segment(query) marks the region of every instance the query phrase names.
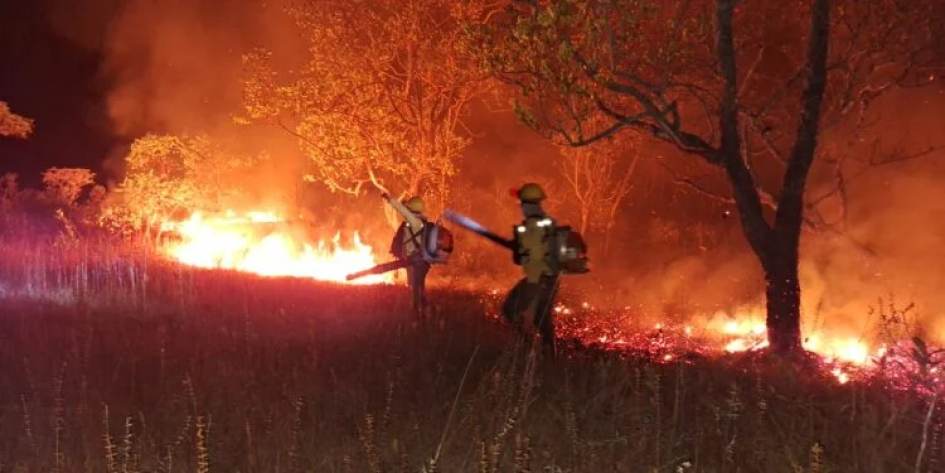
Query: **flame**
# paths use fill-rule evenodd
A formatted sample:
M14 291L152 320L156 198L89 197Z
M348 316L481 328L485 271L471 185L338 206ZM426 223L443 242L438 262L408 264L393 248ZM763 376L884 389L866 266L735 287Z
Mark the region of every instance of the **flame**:
M357 232L353 234L351 247L342 248L340 233L328 241L323 240L314 245L299 241L286 231L274 230L259 238L242 228L249 224L285 222L273 212L250 212L241 217L228 211L223 217L206 218L199 212L186 221L165 224L163 229L176 231L182 237L182 242L166 245L163 249L168 256L179 262L196 267L230 269L268 276L295 276L327 281L344 282L347 274L374 266L376 262L372 248L362 242ZM563 319L558 327L561 336L599 345L612 350L642 351L663 362L676 362L684 359L684 353L734 353L758 350L768 347L766 323L757 313L714 314L696 335L692 324L676 327L660 323L651 326L652 332L642 334L630 327L608 325L585 315L596 309L588 302L583 302L575 309L559 302L553 309ZM827 373L831 374L841 385L869 374L882 374L890 369L885 361L895 356L901 371L906 370L909 360L902 358L903 349L884 346L872 346L861 338L815 332L803 341L803 348L819 356ZM355 280L356 284L393 283L393 272ZM945 376L934 368L930 371L941 386L945 386ZM901 378L905 386L911 375L899 373L893 369L890 376ZM498 298L500 291L493 289L487 293Z
M685 359L685 353L713 355L761 350L769 346L764 318L757 310L729 313L718 313L704 320L704 325L696 325L692 318L685 325L677 326L660 323L643 328L623 322L632 319L629 306L617 311L613 317L599 317L591 311L573 309L566 304L558 303L554 310L561 318L556 324L561 337L608 350L628 351L663 362L675 362ZM824 368L824 372L834 377L841 385L870 376L891 376L907 386L908 375L885 372L891 359L901 362L908 349L895 351L883 344L872 344L860 337L843 335L843 333L816 331L803 340L803 348L817 356Z
M377 265L372 248L362 242L358 233L354 232L351 246L346 248L341 245L341 234L337 234L329 241L322 240L313 245L298 239L285 230L276 229L260 237L247 230L247 225L285 222L274 212L249 212L241 216L229 210L221 217L206 217L202 212L195 212L188 220L181 222L167 222L162 226L162 230L173 230L181 236L180 242L166 244L162 249L170 258L186 265L204 268L236 270L266 276L289 276L310 278L325 281L344 282L347 274ZM393 281L393 272L380 275L369 276L350 282L358 284L389 283Z
M825 363L832 364L836 363L861 368L871 366L874 360L881 358L884 352L882 347L872 349L863 339L852 337L832 336L828 337L823 334L814 334L803 340L803 348L808 351L819 355ZM770 345L767 339L767 329L765 323L753 315L743 319L726 321L721 331L724 336L730 337L724 348L725 352L733 353L764 349ZM841 384L848 382L850 378L849 373L841 367L834 367L831 372Z
M828 364L839 363L863 368L870 366L873 360L881 358L884 352L883 346L872 350L862 339L851 337L840 337L836 336L828 337L822 334L815 334L806 338L803 342L804 349L810 352L818 354ZM724 347L725 351L732 353L763 349L769 346L767 338L767 329L763 321L748 319L749 320L727 321L724 326L722 332L726 336L735 337L728 341ZM830 372L842 383L849 382L849 374L841 368L836 367Z

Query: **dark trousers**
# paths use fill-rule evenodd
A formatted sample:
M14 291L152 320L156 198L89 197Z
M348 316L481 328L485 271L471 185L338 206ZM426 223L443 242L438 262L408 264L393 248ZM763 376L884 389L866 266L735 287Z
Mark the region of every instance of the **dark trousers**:
M406 267L408 283L412 294L412 303L414 311L421 315L424 315L424 311L427 305L425 290L425 280L430 269L430 264L421 260L412 262L412 264Z
M533 307L533 324L540 334L544 346L553 357L555 353L555 333L553 315L554 300L557 292L557 276L542 276L538 283L530 283L524 278L515 285L508 295L502 307L502 315L520 330L524 330L523 324L524 313Z

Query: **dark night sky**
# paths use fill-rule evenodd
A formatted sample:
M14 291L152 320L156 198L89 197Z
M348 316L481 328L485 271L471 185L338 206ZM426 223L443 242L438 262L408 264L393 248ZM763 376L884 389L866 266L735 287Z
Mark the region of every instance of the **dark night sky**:
M23 183L36 184L41 171L52 166L98 168L114 144L103 100L105 87L99 75L100 56L95 49L82 46L56 33L50 20L53 5L52 0L36 0L30 1L0 0L0 100L8 102L13 110L36 120L35 134L28 140L0 139L0 173L11 172L20 173Z

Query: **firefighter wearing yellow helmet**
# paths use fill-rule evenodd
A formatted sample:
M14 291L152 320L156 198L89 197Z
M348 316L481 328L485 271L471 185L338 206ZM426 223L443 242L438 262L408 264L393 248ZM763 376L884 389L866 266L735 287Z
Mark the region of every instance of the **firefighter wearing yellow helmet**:
M423 257L422 239L424 226L429 221L423 214L425 207L423 199L417 195L402 202L397 199L392 198L385 192L381 197L386 201L399 213L404 220L398 228L391 243L390 253L398 259L405 260L410 263L406 268L408 283L411 291L413 310L421 317L426 315L427 303L425 291L425 281L431 266Z
M542 202L546 197L544 190L537 184L533 183L527 183L516 191L517 196L521 202L536 203Z
M533 324L540 333L546 355L555 357L555 334L552 309L558 285L559 273L551 261L549 237L555 226L554 220L546 214L541 205L546 197L544 190L538 184L528 183L512 191L519 201L524 220L514 227L514 262L522 267L524 276L511 290L502 307L503 316L523 332L524 314L531 312L533 319Z

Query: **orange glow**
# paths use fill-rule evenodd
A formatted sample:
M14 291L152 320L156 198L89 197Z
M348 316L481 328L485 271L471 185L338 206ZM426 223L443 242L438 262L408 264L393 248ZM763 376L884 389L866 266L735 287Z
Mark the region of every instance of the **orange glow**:
M846 384L849 380L849 375L841 370L840 368L834 368L831 372L837 379L841 384Z
M874 359L880 358L883 353L882 346L871 351L870 347L860 339L851 337L827 336L816 334L804 339L803 346L806 350L818 354L828 363L837 362L858 367L868 367ZM763 349L769 346L767 339L767 331L764 321L750 320L730 321L725 323L722 330L723 334L732 338L728 340L725 346L725 351L732 353ZM830 371L841 383L849 382L849 374L840 367L836 367Z
M806 349L820 354L830 359L846 362L858 365L863 365L867 364L872 356L880 357L882 354L881 350L877 350L876 353L871 354L869 348L862 341L855 339L845 339L841 338L829 340L825 342L819 337L815 335L809 338L804 345Z
M275 229L263 235L255 235L247 229L256 224L284 222L273 212L248 212L242 217L229 210L223 217L206 217L200 213L194 213L187 221L166 223L162 229L176 231L180 236L182 241L166 244L162 249L170 258L187 265L204 268L236 270L266 276L289 276L310 278L323 281L344 282L347 274L372 267L377 263L372 248L362 242L357 232L353 234L351 246L342 246L340 233L330 240L322 240L314 244L302 241L285 230ZM380 275L368 276L349 283L355 284L393 283L393 272Z
M696 352L707 355L726 353L737 353L761 350L769 347L766 324L762 315L757 310L731 313L717 313L707 319L701 319L705 325L694 325L694 318L684 325L676 327L661 323L650 325L651 332L644 334L634 334L634 327L611 326L594 319L592 314L578 313L575 319L562 320L560 326L562 336L586 341L614 349L622 350L627 349L645 351L656 360L667 362L679 359L683 353ZM803 342L803 346L807 351L817 355L826 368L826 372L843 385L869 372L876 373L880 368L881 359L889 353L889 348L880 344L872 345L860 337L846 336L839 332L817 332L810 334ZM570 314L573 310L563 303L556 306L556 312L563 315Z

